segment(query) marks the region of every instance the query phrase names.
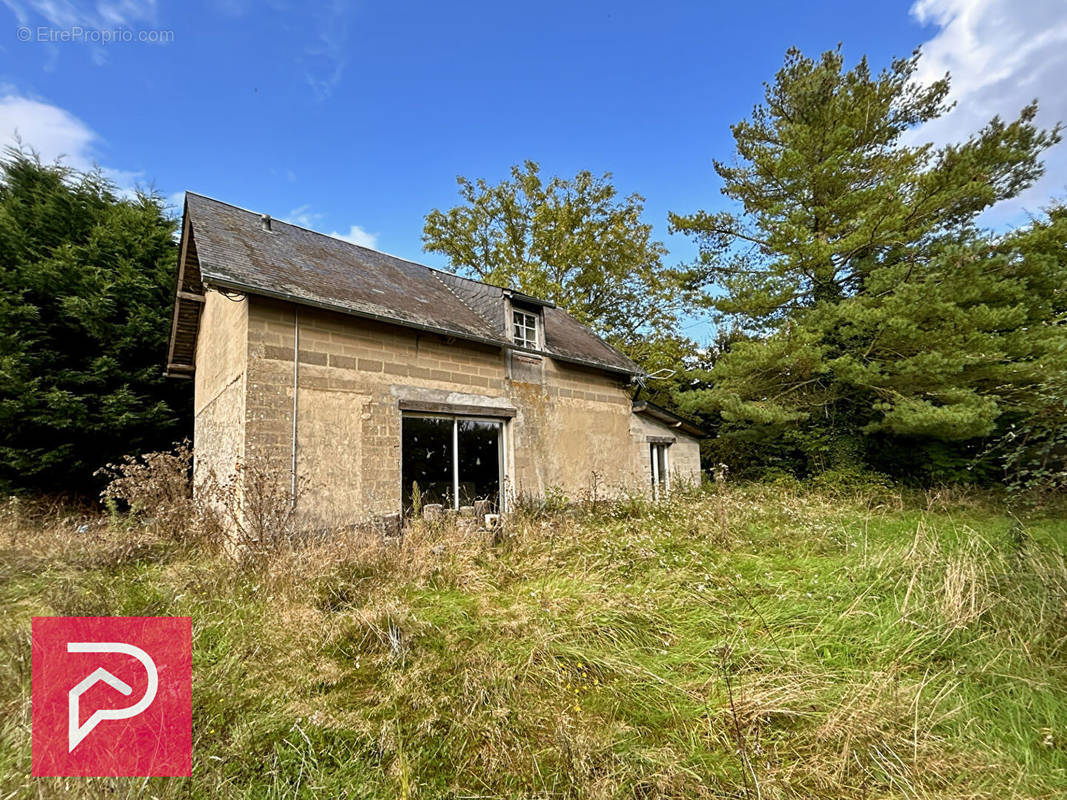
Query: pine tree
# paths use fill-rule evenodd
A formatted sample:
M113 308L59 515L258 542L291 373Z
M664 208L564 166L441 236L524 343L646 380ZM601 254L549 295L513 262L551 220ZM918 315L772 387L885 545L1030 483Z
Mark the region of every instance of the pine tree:
M1010 487L1021 489L1060 490L1067 488L1067 207L1061 203L1050 208L1045 217L1005 237L998 244L1001 251L1009 254L1014 264L1041 278L1041 284L1030 283L1031 292L1046 306L1040 321L1016 333L1039 356L1025 365L1027 379L1002 383L998 388L1002 394L1001 402L1006 411L998 421L997 434L984 456L1003 469L1002 477Z
M963 143L942 147L905 144L908 130L947 112L948 77L923 87L913 82L918 53L874 75L864 59L847 71L839 49L814 60L793 49L750 118L732 126L737 152L735 164L715 163L726 196L740 204L740 212L671 214L671 229L694 236L700 247L700 263L722 290L707 299L720 325L736 327L742 339L717 361L704 389L681 396L690 410L718 410L737 433L788 441L804 454L809 468L860 465L872 446L919 448L934 442L961 442L990 435L1005 407L999 386L1031 380L1045 345L1030 333L1048 319L1050 275L1024 259L1013 258L975 228L975 217L996 202L1015 196L1041 175L1040 152L1059 140L1059 129L1039 130L1034 124L1036 100L1008 124L997 117Z
M130 199L118 198L113 187L98 173L80 173L58 165L42 165L34 155L11 150L0 164L0 490L84 491L92 486L94 470L126 453L166 446L188 431L191 402L190 386L164 380L162 370L168 333L175 258L175 222L166 216L161 198L141 193Z

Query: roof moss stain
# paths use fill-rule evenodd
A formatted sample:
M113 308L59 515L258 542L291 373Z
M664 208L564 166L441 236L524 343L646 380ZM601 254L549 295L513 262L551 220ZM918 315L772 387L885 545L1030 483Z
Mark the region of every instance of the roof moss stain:
M183 226L195 242L203 282L207 286L284 299L502 347L513 346L504 323L505 289L448 273L273 219L270 231L262 229L260 214L190 192L186 196L185 214L190 226ZM560 309L547 303L544 307L544 353L560 359L630 375L641 371L634 363Z

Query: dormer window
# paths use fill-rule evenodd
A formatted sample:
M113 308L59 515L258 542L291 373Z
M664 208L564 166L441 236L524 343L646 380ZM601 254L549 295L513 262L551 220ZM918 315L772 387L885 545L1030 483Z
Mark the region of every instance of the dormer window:
M532 349L538 349L538 315L534 313L513 309L513 341L519 346Z

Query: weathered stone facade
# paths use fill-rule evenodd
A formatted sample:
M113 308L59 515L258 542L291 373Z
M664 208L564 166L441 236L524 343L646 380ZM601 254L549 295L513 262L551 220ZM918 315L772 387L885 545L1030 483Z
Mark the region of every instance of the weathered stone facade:
M701 475L700 452L699 440L659 421L632 413L631 418L632 460L631 467L642 489L647 489L650 485L650 444L654 442L668 444L668 466L669 472L665 482L670 486L699 483Z
M699 480L698 440L660 423L633 414L625 376L552 358L496 347L253 295L235 301L209 290L206 295L196 352L196 414L195 447L198 470L209 466L222 473L241 459L254 459L288 475L293 463L307 489L299 501L302 514L325 526L357 523L401 509L401 428L404 403L431 403L438 407L499 409L504 425L505 503L521 495L540 496L555 489L576 500L595 491L602 497L649 490L649 440L670 441L672 482Z
M194 376L194 449L198 484L209 470L221 476L232 474L235 466L244 456L246 432L246 382L248 355L248 302L233 301L216 292L208 292L205 298L201 323L203 334L198 338L196 354L198 367Z

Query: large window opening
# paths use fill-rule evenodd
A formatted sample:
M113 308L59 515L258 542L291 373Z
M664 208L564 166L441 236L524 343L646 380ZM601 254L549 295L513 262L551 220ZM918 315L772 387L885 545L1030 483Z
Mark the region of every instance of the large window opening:
M413 494L417 492L420 505L439 503L451 507L454 487L452 473L454 465L453 432L454 420L450 419L411 416L404 415L403 419L402 448L402 473L405 514L412 510Z
M651 478L654 499L658 500L669 491L669 474L668 451L669 443L650 443L650 450Z
M499 420L405 414L402 419L402 488L404 513L409 514L414 510L416 497L419 505L438 504L454 509L484 501L487 514L499 512L501 507L501 487L503 476L503 423Z

